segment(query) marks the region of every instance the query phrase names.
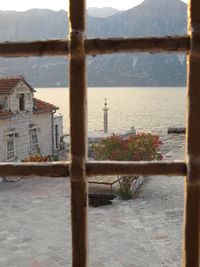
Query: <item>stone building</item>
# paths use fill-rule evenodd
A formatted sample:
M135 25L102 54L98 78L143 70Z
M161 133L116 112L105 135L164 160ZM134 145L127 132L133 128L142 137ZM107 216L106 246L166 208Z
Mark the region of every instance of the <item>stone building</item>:
M22 160L34 154L51 155L60 149L60 140L63 134L63 117L54 115L58 107L38 99L34 98L34 94L35 90L26 82L23 76L19 76L15 77L10 77L0 78L0 162L11 161L17 161Z

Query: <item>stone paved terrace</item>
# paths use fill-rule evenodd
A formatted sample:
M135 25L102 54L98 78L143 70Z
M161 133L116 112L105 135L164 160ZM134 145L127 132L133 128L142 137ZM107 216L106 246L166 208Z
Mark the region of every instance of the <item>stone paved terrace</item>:
M112 205L95 208L89 206L89 266L94 267L173 267L181 267L183 213L184 199L184 177L177 177L155 176L146 178L143 185L138 189L133 199L128 201L114 200ZM23 179L15 183L1 182L0 185L0 267L54 267L71 266L70 223L70 199L69 178L36 178ZM171 150L166 154L165 159L184 159L184 138L170 137ZM109 187L92 186L91 190L109 190Z
M125 201L115 200L112 205L95 208L89 207L89 235L90 247L89 266L100 267L134 267L181 266L181 256L184 178L180 177L147 177L144 183L138 190L134 199L129 201ZM23 179L15 183L10 183L4 182L0 183L0 267L37 267L70 266L71 257L70 242L70 202L69 179L60 178L56 179L48 178L30 178Z

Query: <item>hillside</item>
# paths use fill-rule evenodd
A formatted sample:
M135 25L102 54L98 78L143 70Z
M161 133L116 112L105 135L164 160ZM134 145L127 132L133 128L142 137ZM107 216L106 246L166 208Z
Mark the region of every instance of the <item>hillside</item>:
M120 11L114 8L109 7L105 7L101 8L92 7L87 9L87 13L89 16L96 17L104 18L107 17L114 15L120 12Z
M186 55L174 54L169 55L161 54L154 55L145 53L146 54L131 54L88 57L88 82L89 86L183 86L186 82ZM186 34L187 28L186 4L178 0L145 0L142 4L129 10L117 13L111 16L102 18L87 16L87 35L90 37L125 37L154 36ZM8 41L31 40L59 38L66 39L68 35L68 25L67 12L63 10L57 11L33 9L25 12L8 12L0 11L0 41ZM45 57L41 58L0 59L0 75L10 75L23 74L30 83L34 86L66 86L68 82L68 59L64 57L55 57L53 58Z

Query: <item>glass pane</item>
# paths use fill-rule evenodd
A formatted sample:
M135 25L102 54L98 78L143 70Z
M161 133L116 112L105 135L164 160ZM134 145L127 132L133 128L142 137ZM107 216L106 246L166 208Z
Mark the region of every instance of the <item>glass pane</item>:
M87 31L89 37L101 37L105 38L114 37L131 37L154 36L175 35L186 34L187 30L187 9L186 0L184 2L176 0L176 1L163 1L157 0L131 1L125 0L127 1L88 1L89 15L87 19Z
M56 112L54 116L54 125L57 127L54 127L54 138L55 154L58 155L59 159L61 160L65 159L65 160L69 158L69 149L70 143L69 145L70 140L69 135L69 89L65 87L48 87L43 88L37 88L36 97L40 99L44 99L48 102L53 104L59 108Z
M91 158L95 158L94 151L103 156L98 159L114 159L121 160L124 152L123 145L127 147L127 140L120 145L120 140L116 141L110 140L106 145L100 140L110 137L114 134L120 136L120 138L126 138L128 134L136 134L131 142L132 146L138 146L137 153L142 154L146 150L146 157L139 157L132 153L132 160L160 159L159 155L161 150L164 159L184 159L185 155L185 135L186 101L186 59L185 55L157 55L142 54L138 55L129 55L100 57L88 60L88 81L89 85L88 94L88 122L89 150ZM113 154L107 158L106 154L111 147L109 146L117 146L120 152L113 148L117 157ZM108 134L104 134L104 126L106 120L107 122ZM106 111L104 105L105 97L107 100ZM154 154L154 148L156 148L158 154ZM123 159L130 160L130 155ZM100 147L95 148L95 142ZM131 151L129 146L125 151ZM153 152L149 153L150 149ZM155 157L152 158L153 153Z
M184 55L159 55L139 54L137 55L107 56L88 59L88 81L89 85L88 94L88 131L89 155L92 160L130 160L129 156L132 155L132 161L146 160L149 155L151 160L163 158L153 157L162 154L164 160L185 159L185 136L186 98L186 59ZM182 238L184 191L184 177L148 176L131 176L101 176L89 177L89 202L91 206L98 206L97 210L92 207L89 210L90 250L90 266L181 266L182 258ZM105 133L104 123L108 120L108 133ZM175 127L173 134L168 134L168 129ZM161 140L158 147L156 144Z
M90 266L136 266L140 267L147 266L182 266L182 243L183 221L184 197L184 177L172 177L162 176L152 177L143 177L143 182L134 193L133 199L127 200L121 200L118 194L116 199L112 200L112 205L102 205L97 208L89 207L89 258ZM99 192L110 193L109 186L97 185L90 187L93 192ZM114 193L116 193L117 187L114 187Z
M70 207L69 179L63 178L54 179L50 178L42 179L38 177L34 177L27 179L23 179L19 180L19 177L12 177L16 181L11 183L5 182L0 182L0 200L2 204L1 211L1 221L0 234L1 238L0 247L0 266L58 266L62 267L70 265L71 260Z
M27 179L21 176L12 177L7 175L0 178L0 202L4 204L0 212L3 219L0 228L0 266L70 266L71 260L71 239L70 206L70 183L67 177L55 179L49 178L42 179L36 176ZM49 88L37 89L34 82L28 78L20 76L11 76L0 80L0 91L9 90L8 98L0 93L0 161L17 161L34 162L50 162L65 159L67 158L67 147L64 139L63 124L64 120L67 130L69 121L67 115L62 113L61 109L57 111L62 101L68 109L68 92L66 88L61 88L61 93L58 92L60 88L51 87L49 82ZM18 92L24 93L25 111L19 111L18 106L19 103ZM40 82L46 80L40 76ZM20 59L19 59L19 65L24 59ZM56 131L54 125L56 125Z
M39 85L49 84L48 88L38 89L38 92L35 82L27 76L17 75L7 76L0 78L0 147L0 162L13 161L45 161L56 160L66 158L68 152L66 146L70 146L64 141L64 136L68 136L69 122L68 116L69 112L68 94L68 90L62 87L59 95L56 86L58 80L57 77L52 75L53 70L49 66L46 71L47 76L52 76L53 84L42 76L38 80ZM20 60L24 62L29 59L20 59L19 62L15 61L13 63L13 67L20 63ZM66 72L67 72L67 63L63 64Z
M68 33L68 15L66 10L68 6L67 7L66 1L57 1L55 5L51 5L52 1L48 3L48 5L46 1L19 1L17 5L15 1L8 1L3 5L1 7L1 13L0 42L11 41L30 41L34 40L59 39L67 39Z

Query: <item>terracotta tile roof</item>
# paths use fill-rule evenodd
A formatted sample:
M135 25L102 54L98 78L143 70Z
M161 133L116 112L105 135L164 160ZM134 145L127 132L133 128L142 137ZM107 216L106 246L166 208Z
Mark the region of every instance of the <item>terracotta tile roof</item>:
M9 94L11 93L13 88L19 80L21 80L26 83L27 86L33 91L35 90L27 83L22 75L18 76L8 77L0 77L0 94Z
M0 108L0 118L12 115L12 112L8 111L2 111L4 110Z
M34 111L37 112L48 111L52 110L56 110L59 108L54 105L46 102L39 99L34 98Z

